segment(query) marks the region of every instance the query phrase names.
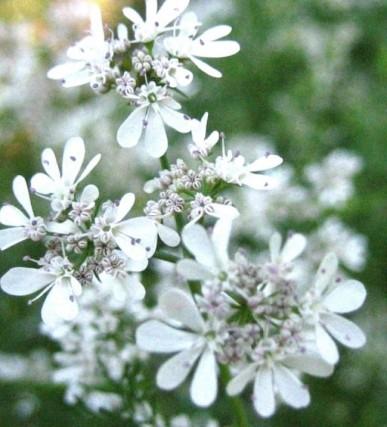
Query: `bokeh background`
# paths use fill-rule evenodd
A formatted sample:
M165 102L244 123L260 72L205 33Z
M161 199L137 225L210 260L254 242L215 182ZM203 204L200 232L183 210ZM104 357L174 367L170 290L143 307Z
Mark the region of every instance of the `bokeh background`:
M344 352L337 371L329 380L311 381L312 405L301 413L282 407L272 420L257 420L253 426L387 427L387 292L387 147L386 143L387 47L387 1L377 0L191 0L204 23L229 23L234 27L233 38L241 42L242 50L236 57L218 62L225 76L219 82L197 73L197 90L201 94L185 104L185 111L196 117L209 110L211 128L223 130L230 141L269 141L298 174L310 163L318 163L335 149L346 149L362 158L363 170L356 175L354 196L335 213L341 221L368 239L367 264L352 275L365 283L369 294L366 305L356 320L368 334L368 345L359 352ZM18 174L28 177L40 169L39 153L44 146L54 146L59 153L67 138L79 134L86 139L90 155L100 151L105 154L100 169L94 175L104 194L111 198L129 189L139 189L141 182L157 170L157 163L141 156L139 151L122 151L115 142L115 132L128 110L113 93L96 98L88 88L66 90L45 78L46 70L63 58L66 47L83 35L88 26L87 0L1 0L0 9L0 202L13 201L10 190L13 177ZM50 353L56 350L55 344L39 334L39 303L28 308L26 302L2 294L0 300L0 427L120 426L119 421L90 414L80 407L68 407L63 402L63 388L50 382ZM112 27L122 19L121 6L137 3L141 9L142 1L100 0L105 22ZM27 253L33 255L33 249L26 244L0 254L0 275L21 259ZM291 224L282 223L283 230L294 228L294 214ZM220 406L214 410L222 416L227 409Z

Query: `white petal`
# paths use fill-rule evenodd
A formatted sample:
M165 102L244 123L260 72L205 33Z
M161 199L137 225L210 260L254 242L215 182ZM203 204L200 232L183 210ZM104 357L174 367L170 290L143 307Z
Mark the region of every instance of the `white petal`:
M85 63L82 61L78 61L76 62L69 62L55 66L48 71L47 76L49 79L58 80L62 80L67 78L67 77L76 73L83 69L85 67Z
M213 27L201 34L200 39L206 42L214 41L225 37L231 33L232 29L232 27L227 25L219 25L214 27Z
M137 145L140 139L143 132L144 126L144 121L146 114L146 108L136 108L123 123L118 130L117 135L117 141L122 147L129 148Z
M89 205L95 202L99 197L99 192L98 188L94 185L87 185L82 192L80 199L80 202Z
M222 73L213 67L201 60L191 55L189 58L201 71L210 76L214 78L220 78L222 77Z
M190 391L191 398L194 404L200 407L208 407L215 401L218 389L217 372L217 365L213 351L207 347L200 359L191 384Z
M263 417L269 417L274 414L275 410L275 403L272 373L270 369L263 367L257 373L254 383L254 391L253 398L254 406L257 412Z
M175 247L179 245L181 240L179 234L173 229L162 224L157 224L158 234L163 243L171 247Z
M117 223L121 221L125 218L132 208L135 202L135 195L132 193L126 193L121 199L118 206L115 221Z
M122 41L128 40L129 35L128 34L128 29L125 24L119 23L117 27L117 35L119 40L124 40Z
M125 7L123 10L123 14L132 22L137 25L142 25L144 22L142 18L138 13L137 11L130 7Z
M177 272L183 277L187 280L209 280L213 278L213 275L207 268L195 261L190 259L183 259L177 263Z
M0 210L0 223L6 226L22 226L26 225L29 221L27 217L22 211L15 207L11 205L4 205Z
M201 333L204 329L204 322L200 313L192 297L182 290L176 288L174 289L170 289L163 293L159 299L159 308L165 313L167 317L179 322L183 325L192 330Z
M191 54L196 57L209 58L222 58L232 56L240 51L240 46L237 42L233 41L216 41L204 43L204 45L200 42L201 38L199 38L194 44L192 49Z
M227 387L227 391L228 395L233 396L237 395L243 392L248 383L254 379L256 372L257 368L256 364L251 364L243 370L228 383Z
M52 194L55 192L56 188L56 183L47 175L43 173L37 173L32 177L31 182L31 191L34 192L45 195Z
M286 241L280 255L281 259L285 264L291 262L299 256L304 250L306 246L306 239L303 235L299 234L292 234Z
M163 353L172 353L188 349L198 341L198 337L197 335L176 329L161 322L156 320L151 320L139 326L136 332L136 342L140 349L148 352Z
M195 143L197 145L204 141L206 136L206 132L208 120L208 112L206 112L200 121L193 119L191 123L192 123L191 128L192 126L192 138Z
M25 233L24 227L14 227L12 228L4 229L0 230L0 250L4 251L5 250L27 239Z
M351 312L356 310L362 306L365 300L366 296L366 290L364 286L361 282L354 280L349 280L340 284L328 293L324 298L323 303L326 308L333 312L340 313L346 313Z
M129 259L126 261L126 270L130 272L141 272L145 270L148 266L149 263L147 258L145 258L139 261L136 261Z
M116 293L122 295L124 302L128 294L132 300L137 301L142 300L145 296L146 291L143 285L139 282L138 278L134 275L126 275L126 277L115 277L104 273L100 275L101 281L110 285L113 290L115 288L121 291Z
M87 68L76 73L70 75L66 77L63 81L62 86L65 88L71 88L81 86L87 84L89 84L91 79L91 74L89 70Z
M216 145L220 138L219 132L217 131L213 131L205 141L205 145L208 150L210 150Z
M159 158L164 155L168 148L168 140L163 120L159 114L155 112L152 107L149 112L146 122L146 126L144 127L143 136L145 148L149 155L155 158Z
M19 175L20 176L15 177L13 181L13 192L17 200L27 213L30 218L34 218L34 214L32 208L28 187L25 178Z
M280 156L269 154L258 159L251 164L250 164L248 168L250 172L256 172L265 171L276 167L282 164L283 160Z
M61 223L55 222L51 222L46 224L47 230L52 233L65 235L70 234L79 233L80 229L70 220L67 220Z
M315 286L320 293L322 293L332 281L337 271L338 265L338 261L337 256L333 253L328 253L325 257L321 263L317 272L315 282Z
M318 377L328 377L333 373L334 367L330 364L325 361L317 354L298 354L300 355L287 356L283 361L284 364L290 368Z
M146 21L149 22L155 22L156 18L157 11L158 5L158 1L156 0L146 0Z
M145 217L136 217L123 222L119 224L118 228L119 232L125 235L140 241L139 245L140 245L145 249L147 258L152 257L156 251L158 239L158 232L155 223L151 220Z
M42 307L41 315L45 324L54 326L62 320L69 321L73 320L78 315L79 309L78 304L70 286L67 281L65 282L59 280L52 288L48 294Z
M182 351L165 362L158 370L156 379L158 387L165 390L172 390L176 388L185 381L193 366L202 351L202 347L199 346Z
M217 264L213 245L205 229L201 225L193 224L195 225L186 226L183 231L182 235L182 239L184 244L188 250L192 253L197 261L201 264L210 268L214 268Z
M160 113L164 122L170 127L183 134L191 132L192 126L190 118L184 114L179 112L164 105L160 105Z
M143 300L146 294L146 292L145 288L141 282L132 276L133 277L129 276L130 280L128 281L129 287L128 291L131 298L135 301L139 301Z
M339 359L339 355L337 347L335 343L328 333L325 330L322 326L318 325L316 327L316 341L317 347L323 359L330 364L336 364Z
M178 86L183 87L189 86L192 83L193 79L193 73L183 67L177 67L173 76L176 80Z
M81 174L78 178L76 182L76 184L80 183L83 180L89 175L98 164L100 162L101 158L101 154L97 154L97 155L92 158L92 159L87 165Z
M123 234L119 233L114 235L116 242L120 249L124 252L127 257L136 261L141 261L147 258L147 254L145 248L139 244L133 242L133 238Z
M232 229L232 220L226 219L222 219L217 221L213 229L213 232L211 238L216 254L217 258L220 262L223 268L227 268L229 263L228 248L230 237Z
M190 0L165 0L165 1L158 12L156 18L159 26L164 27L181 15L188 6Z
M66 185L72 185L75 181L78 175L84 160L85 154L85 145L83 139L79 137L75 137L68 140L65 146L63 155L62 168L62 177Z
M213 217L221 219L228 222L232 221L240 215L238 210L234 207L233 206L216 203L212 203L211 206L211 212L209 215L213 216Z
M101 9L95 4L91 4L90 7L90 13L91 33L92 37L96 40L101 43L104 41L104 30L102 18Z
M366 342L366 338L363 332L356 324L349 320L344 318L344 317L332 314L325 314L321 316L321 320L325 326L332 336L342 344L348 347L356 349L364 346Z
M42 153L41 159L42 163L42 165L44 169L50 178L51 178L55 181L59 180L61 176L60 172L54 151L50 148L46 148Z
M310 402L310 395L308 390L306 386L288 369L279 365L274 366L274 374L275 384L277 385L279 393L282 399L289 405L295 408L302 408L308 406Z
M243 184L252 188L256 190L270 190L277 187L278 183L276 179L272 177L259 174L249 173L247 173L241 180L242 184Z
M3 291L11 295L20 296L28 295L34 293L53 282L57 276L39 269L19 267L9 270L1 279L1 287Z
M280 254L282 243L282 238L280 234L278 233L274 233L276 234L273 234L270 240L269 247L270 245L270 253L271 261L274 262L278 262L278 261Z

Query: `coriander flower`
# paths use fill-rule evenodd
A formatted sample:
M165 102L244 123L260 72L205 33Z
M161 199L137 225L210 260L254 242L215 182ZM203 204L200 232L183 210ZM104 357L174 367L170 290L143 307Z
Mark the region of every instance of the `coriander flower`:
M32 209L30 197L27 184L25 178L21 176L17 176L13 181L13 192L15 197L22 207L28 216L19 209L11 205L5 205L0 210L0 224L11 227L1 230L0 231L0 250L5 250L25 240L30 239L34 241L40 241L46 234L47 230L42 218L35 216Z
M183 259L177 263L177 269L178 273L188 280L206 280L217 279L221 281L227 280L227 273L229 264L228 249L228 245L231 232L232 224L231 220L218 220L210 238L204 227L197 224L189 225L184 228L182 235L182 239L185 246L194 257L196 259Z
M65 146L63 154L62 172L60 172L54 151L49 148L44 150L42 154L42 165L46 173L39 173L33 176L31 180L31 187L32 191L44 196L50 195L51 200L51 207L58 214L69 207L73 201L77 185L87 177L97 165L101 158L100 154L96 155L88 164L81 174L79 175L85 156L85 145L83 140L79 137L75 137L68 140Z
M137 95L132 95L132 100L136 102L137 107L120 127L117 134L117 140L120 145L127 148L135 146L143 137L146 150L153 157L158 158L164 155L168 148L168 140L165 128L165 124L181 133L189 133L191 130L191 119L187 116L177 111L182 107L168 95L167 88L158 86L153 81L147 85L143 85Z
M237 42L220 40L230 34L232 30L231 26L221 25L212 28L206 31L200 36L195 39L193 35L188 33L185 27L175 36L167 37L164 41L164 46L171 55L181 59L189 59L202 71L212 77L217 78L222 78L222 73L198 58L222 58L231 56L239 52L240 46Z
M82 286L74 276L73 266L68 259L58 256L50 259L50 264L45 267L40 269L19 267L11 269L1 278L0 282L2 290L8 294L16 296L23 296L32 294L36 292L41 291L31 302L32 302L47 294L47 296L43 304L41 313L43 321L47 324L53 326L62 320L69 321L73 320L77 315L79 310L76 298L80 296L82 292Z
M285 355L275 352L275 343L272 349L272 342L267 349L259 349L252 357L258 360L245 368L231 380L227 386L227 393L232 396L240 394L245 388L249 382L254 381L253 403L256 410L261 417L270 417L275 413L276 401L275 397L277 393L284 403L297 409L305 407L310 403L310 395L308 389L300 380L293 370L295 370L315 376L320 377L326 377L332 374L333 370L332 366L324 361L317 355L312 353L308 354L295 354ZM260 346L264 347L264 343Z
M216 159L215 166L216 174L224 181L232 184L236 184L240 186L245 185L257 190L268 190L275 187L276 182L273 178L257 173L274 168L282 164L283 160L282 158L276 155L268 154L259 158L252 163L246 165L246 159L238 153L235 156L229 149L229 151Z
M158 11L158 0L146 0L146 18L145 20L139 15L137 11L130 7L125 7L123 10L123 14L134 24L133 28L136 41L145 43L153 41L160 34L173 29L173 27L169 28L167 26L173 21L181 15L188 6L190 0L165 0Z
M219 131L214 131L207 137L206 137L208 118L208 113L206 112L200 121L196 120L197 119L192 120L192 139L194 144L190 145L189 149L193 157L207 157L213 148L219 140Z
M76 45L69 48L67 52L67 56L71 61L54 67L48 72L47 77L54 80L59 80L63 81L63 86L67 88L72 87L95 83L97 77L104 79L105 74L110 71L111 48L109 42L105 41L104 31L101 12L97 5L93 5L91 8L90 20L91 18L91 27L90 34L77 43Z
M219 203L214 202L210 196L205 196L201 193L196 193L194 199L191 203L191 207L192 209L190 215L192 219L188 225L198 222L205 214L214 217L218 219L228 220L232 221L240 215L238 210L234 207L230 205Z
M213 403L217 394L217 366L210 332L197 307L191 297L181 290L173 289L167 291L160 297L159 306L171 325L157 320L152 320L143 324L137 329L136 336L137 345L145 351L157 353L178 353L163 364L158 371L156 380L159 387L165 390L173 390L183 383L192 370L195 363L199 359L190 388L191 399L197 406L208 407ZM188 329L188 331L176 328L176 322L183 327Z
M303 310L304 314L315 329L315 336L317 347L322 357L329 363L334 364L338 362L339 356L337 346L332 337L345 346L351 348L356 349L364 346L366 339L365 335L357 325L340 315L354 311L362 306L366 297L366 291L364 286L361 282L354 280L343 280L337 276L338 260L335 254L330 253L323 260L317 273L313 287L305 294L302 303Z

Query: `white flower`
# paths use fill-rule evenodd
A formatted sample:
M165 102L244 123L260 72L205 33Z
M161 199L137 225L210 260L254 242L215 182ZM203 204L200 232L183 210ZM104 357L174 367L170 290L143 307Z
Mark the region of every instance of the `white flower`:
M276 184L275 179L255 172L262 172L276 167L283 163L283 159L276 155L268 154L259 158L252 163L247 165L244 157L239 154L235 155L230 151L228 151L227 155L220 156L216 159L215 170L219 177L226 182L239 185L245 185L257 190L268 190L274 188Z
M124 302L129 298L133 301L140 301L144 299L146 291L144 287L136 275L124 272L119 274L114 274L112 275L105 272L99 275L100 283L103 287L109 287L111 292L113 301L117 303Z
M192 209L190 215L193 218L189 225L198 221L206 214L210 216L214 217L218 219L228 220L232 221L239 216L239 212L234 206L214 202L210 196L205 196L201 193L196 193L194 199L191 203Z
M61 257L55 257L50 261L50 265L44 269L27 268L19 267L9 270L1 279L1 287L3 291L11 295L18 296L30 295L38 291L42 290L38 296L30 302L34 301L47 293L47 296L42 307L41 315L44 322L49 325L54 325L58 323L62 320L69 321L73 320L77 315L79 310L76 298L80 296L82 292L82 286L73 275L73 267L69 261Z
M157 0L146 0L146 18L145 20L139 15L137 11L130 7L123 8L124 15L134 24L133 27L136 41L145 42L153 41L159 34L172 29L167 27L170 23L180 16L188 6L190 0L165 0L162 6L158 10L158 4Z
M121 199L118 204L107 207L101 216L97 217L94 224L91 228L91 233L94 239L101 241L103 244L113 240L129 259L136 261L144 260L152 256L156 250L158 230L154 222L146 217L141 217L124 220L132 208L135 202L135 195L132 193L127 193Z
M183 67L179 60L175 58L170 59L163 56L156 59L152 62L152 66L158 77L170 87L172 88L183 87L189 86L192 82L193 78L192 72Z
M96 75L102 74L109 69L109 63L111 55L111 49L109 43L105 41L104 31L101 12L97 5L92 5L90 17L91 21L91 29L90 34L84 38L74 46L70 47L67 52L67 56L71 61L54 67L48 72L47 77L54 80L63 80L63 87L73 87L92 83L95 79Z
M322 357L328 362L334 364L338 362L339 356L337 346L331 336L345 346L356 349L362 347L366 341L365 335L359 327L339 314L349 313L356 310L363 305L366 297L366 290L361 282L354 280L343 280L337 276L338 261L335 254L330 253L323 260L318 271L313 287L304 297L303 303L304 309L304 315L309 317L309 320L315 328L315 335L317 347Z
M214 352L206 335L206 325L195 304L191 297L181 290L172 289L162 294L158 305L173 325L176 321L182 327L187 328L189 332L156 320L148 321L139 327L136 334L137 345L145 351L159 353L178 353L161 366L157 374L157 385L164 390L173 390L184 382L198 359L199 361L194 374L190 389L190 394L193 402L198 406L207 407L213 403L217 394L217 366Z
M118 131L117 136L117 140L120 145L127 148L137 145L141 138L143 138L146 150L153 157L159 158L164 155L168 148L168 140L165 128L165 124L181 133L187 133L191 131L191 119L187 116L177 111L182 107L169 96L166 88L157 86L153 81L147 85L142 86L139 94L132 97L138 106L121 126Z
M188 280L204 280L217 279L224 281L227 277L226 273L229 265L228 248L228 244L231 232L232 222L228 220L220 220L215 224L213 232L210 238L205 228L197 224L186 226L183 231L182 236L183 243L190 252L194 256L195 260L189 259L184 259L178 262L177 269L178 273Z
M19 209L11 205L5 205L0 210L0 224L11 227L1 230L0 231L0 250L5 250L16 244L28 239L37 241L43 238L46 233L46 227L42 218L34 215L31 204L30 197L26 181L22 176L17 176L13 181L13 192L16 199L24 209L28 216Z
M46 173L39 173L33 176L31 182L31 190L42 195L51 195L51 207L55 212L59 213L68 208L73 200L77 185L87 177L97 165L101 158L100 154L96 155L88 164L82 173L79 175L85 156L85 145L83 140L79 137L74 137L67 141L64 149L62 165L62 172L60 172L56 158L53 150L49 148L44 150L42 154L42 165Z
M298 377L292 370L294 369L318 377L328 377L333 371L333 367L314 354L298 354L286 356L277 356L268 354L263 363L256 362L251 364L244 369L230 381L227 387L227 393L232 396L236 395L241 393L249 382L254 381L253 403L256 410L262 417L269 417L274 414L276 405L275 398L277 392L281 398L286 404L295 408L302 408L307 406L310 402L310 395L308 390Z
M206 137L208 118L208 113L206 112L202 117L201 121L195 120L197 119L192 120L192 139L194 144L189 147L191 154L195 157L201 156L202 157L207 157L213 148L219 140L219 131L214 131L207 137Z
M200 36L194 39L193 34L189 34L185 25L183 23L183 29L177 36L167 37L164 41L164 45L167 51L172 55L178 58L185 59L189 59L203 72L213 77L218 78L223 77L220 72L198 58L222 58L231 56L239 52L240 46L237 42L220 40L230 34L232 30L231 26L223 25L214 27L206 31Z

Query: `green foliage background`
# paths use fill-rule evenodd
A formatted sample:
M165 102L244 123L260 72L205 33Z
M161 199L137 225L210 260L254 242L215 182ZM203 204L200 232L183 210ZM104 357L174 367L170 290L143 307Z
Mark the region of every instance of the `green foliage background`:
M387 325L386 265L387 255L387 157L386 134L387 56L386 31L387 5L386 1L304 0L234 0L235 11L228 21L234 28L233 37L241 43L242 51L235 57L220 62L225 77L219 82L201 75L201 94L187 104L186 111L197 118L205 110L210 112L211 127L221 129L228 135L257 133L268 136L275 142L279 153L289 162L300 170L306 164L317 161L333 149L339 147L351 150L362 156L366 165L357 180L357 195L342 213L342 217L352 228L369 237L369 255L367 268L356 277L366 284L369 294L366 306L357 320L368 333L367 349L351 353L344 351L337 372L328 380L311 381L312 406L300 412L282 407L273 419L265 421L251 417L251 426L269 426L380 427L387 426L387 366L385 360ZM70 408L62 403L63 391L60 387L29 382L0 382L0 427L58 427L119 426L120 422L101 416L91 416L80 407ZM0 201L11 201L10 184L16 173L28 177L39 168L39 144L13 111L0 111ZM1 294L0 301L0 352L28 354L35 349L55 349L54 345L38 334L39 303L28 308L25 302ZM341 66L334 68L341 51L334 37L324 53L324 65L308 57L296 36L298 31L311 25L329 37L343 24L355 25L358 33ZM0 18L6 22L32 20L39 27L47 24L46 10L51 2L35 0L3 0L0 10ZM0 275L29 251L28 244L0 254ZM44 73L51 63L52 53L43 32L38 31L36 46ZM17 409L21 398L36 395L36 410L31 417L23 418ZM104 13L109 25L114 26L123 1L104 1ZM319 67L330 66L334 81L327 85L318 76ZM214 408L225 426L229 417L227 404L225 400ZM79 99L86 103L89 95L86 89ZM17 130L10 138L7 128L17 126ZM165 399L165 405L175 405L170 396ZM116 115L117 124L122 117L122 109ZM184 401L180 410L190 407ZM115 144L113 134L108 144ZM73 40L63 40L64 46ZM71 109L71 101L64 108Z

